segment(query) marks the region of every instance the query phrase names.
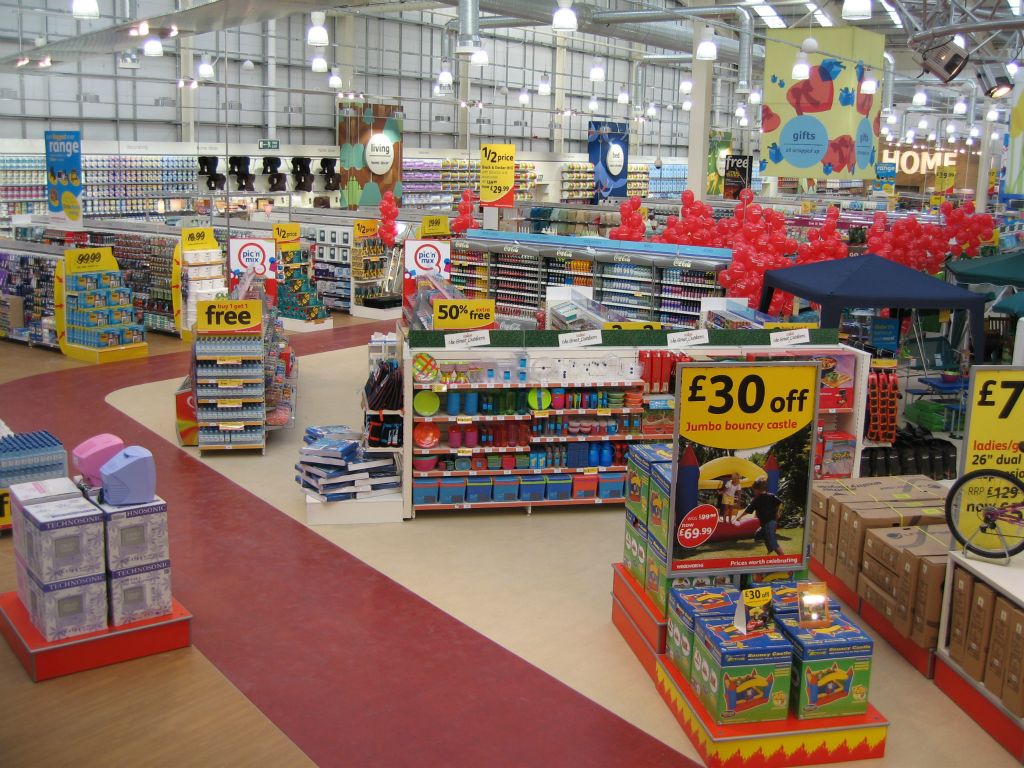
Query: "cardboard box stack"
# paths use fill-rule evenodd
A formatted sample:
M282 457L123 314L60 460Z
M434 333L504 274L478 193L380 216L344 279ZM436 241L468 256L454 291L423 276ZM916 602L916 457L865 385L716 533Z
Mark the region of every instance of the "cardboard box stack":
M641 585L647 584L647 565L649 549L649 497L653 467L658 464L670 464L673 456L672 445L668 443L631 445L627 455L626 508L626 519L624 549L624 562L628 570Z
M172 608L167 512L167 504L156 496L152 501L138 504L114 506L103 503L99 505L103 513L106 538L107 583L111 625L118 626L167 614Z

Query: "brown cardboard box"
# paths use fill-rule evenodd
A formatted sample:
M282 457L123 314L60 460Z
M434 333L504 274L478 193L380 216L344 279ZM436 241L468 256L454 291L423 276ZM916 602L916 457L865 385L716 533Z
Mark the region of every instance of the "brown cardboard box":
M811 556L820 563L824 562L826 547L826 542L824 530L824 522L822 521L814 531L811 540ZM811 515L812 521L817 516Z
M1005 674L1001 696L1001 700L1007 708L1017 716L1024 716L1024 611L1018 608L1013 608L1010 615L1008 648L1005 665Z
M827 501L830 496L836 493L850 492L859 479L840 480L834 479L830 480L814 480L812 484L811 497L811 509L812 513L824 519L827 515Z
M895 528L874 528L866 531L863 549L864 556L870 555L885 567L897 574L903 574L901 565L908 552L920 556L942 554L949 550L950 534L946 525L937 524L924 527L918 526Z
M988 656L983 679L984 684L989 691L997 697L1001 695L1004 681L1006 661L1009 649L1010 627L1013 606L1004 596L996 596L992 625L992 630L990 635Z
M918 575L915 598L913 606L912 627L910 635L912 642L923 648L936 648L938 640L942 601L948 559L947 555L921 558L918 562ZM899 616L899 607L896 614Z
M865 576L879 589L892 598L896 599L898 577L895 573L891 571L866 552L862 562L861 575Z
M856 583L856 575L862 560L865 535L867 530L874 528L914 526L919 525L941 524L945 522L944 509L934 501L930 504L926 502L910 503L914 506L898 506L894 504L883 508L877 508L872 505L864 508L844 505L842 509L849 512L841 529L835 574L844 583L853 588Z
M881 588L862 573L858 579L858 587L857 591L861 598L878 611L890 621L896 616L896 601L892 598Z
M979 682L983 680L986 663L995 602L995 590L981 581L976 581L973 589L971 607L966 638L966 651L962 665L965 672Z
M966 637L971 610L974 581L973 576L962 568L956 568L953 577L953 594L951 598L950 610L949 643L948 647L950 656L953 660L962 665L966 655Z
M897 603L897 620L895 624L897 631L906 636L912 635L914 620L914 612L921 573L920 564L927 558L937 558L943 564L948 558L948 552L952 535L944 524L916 529L925 533L920 543L910 543L901 550L897 569L898 577L896 597ZM941 609L941 583L937 591L933 618L937 623ZM944 567L942 573L944 578Z

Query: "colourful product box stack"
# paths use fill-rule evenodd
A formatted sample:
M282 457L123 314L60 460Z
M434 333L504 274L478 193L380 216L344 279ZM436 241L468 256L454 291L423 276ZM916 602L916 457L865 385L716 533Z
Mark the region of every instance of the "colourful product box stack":
M156 496L152 501L139 504L116 506L101 503L105 532L107 582L111 624L117 626L167 614L172 610L167 511L166 502Z
M278 307L281 317L302 320L316 320L328 317L329 313L309 279L308 264L312 261L308 249L281 252L282 262L279 266L281 273L278 283Z
M122 276L120 272L109 271L69 275L66 296L66 322L68 343L93 348L104 348L139 343L145 340L145 327L135 323L131 290L122 286Z
M669 562L669 553L671 549L670 535L671 493L673 464L659 463L652 466L649 494L647 531L648 537L647 573L645 591L664 613L667 609L669 591L672 585L672 579L668 576Z
M688 679L690 674L696 617L734 617L736 603L740 598L740 592L736 587L728 585L716 586L688 587L673 587L670 593L666 645L666 653L675 666Z

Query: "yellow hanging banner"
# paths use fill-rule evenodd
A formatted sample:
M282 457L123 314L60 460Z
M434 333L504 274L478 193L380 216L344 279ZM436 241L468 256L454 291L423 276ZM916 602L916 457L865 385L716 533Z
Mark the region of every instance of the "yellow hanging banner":
M273 226L273 238L277 243L298 241L301 235L300 225L297 223L275 223Z
M379 221L375 220L356 220L354 223L354 239L357 241L374 237L378 234Z
M449 220L447 216L439 215L427 215L422 218L420 230L420 236L425 239L450 235L450 231Z
M433 304L433 330L470 330L490 327L495 321L495 299L464 299L450 300L436 300Z
M187 252L203 250L208 250L218 248L218 244L215 239L212 227L200 227L198 228L182 228L181 241L183 250Z
M68 275L91 272L118 271L119 267L110 247L87 248L69 249L64 252L65 271Z
M943 198L952 194L955 188L956 166L952 165L947 165L936 168L935 185L935 195Z
M481 148L480 199L482 207L512 207L514 203L515 183L515 144L482 144Z

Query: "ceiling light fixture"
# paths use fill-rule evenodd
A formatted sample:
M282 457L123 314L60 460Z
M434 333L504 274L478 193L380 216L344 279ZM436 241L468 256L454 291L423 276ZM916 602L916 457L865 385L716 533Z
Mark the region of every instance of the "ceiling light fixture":
M952 40L953 44L962 49L962 50L966 50L966 42L964 36L961 34L955 34Z
M647 116L653 118L657 116L657 108L655 102L650 102L646 112Z
M898 119L897 115L895 111L890 111L886 118L886 123L889 125L893 125L897 123Z
M761 104L762 100L762 93L760 88L755 86L751 90L748 96L748 103L752 105L757 105Z
M48 68L52 66L52 58L49 56L47 56L38 62L38 68Z
M617 103L622 104L629 104L629 94L627 89L623 88L618 91L617 97Z
M681 107L683 111L689 112L692 108L692 101L689 99L685 99L682 103Z
M957 98L957 99L953 106L953 113L959 115L965 115L967 111L968 106L966 100L961 96Z
M329 38L327 29L324 25L326 18L325 12L319 11L315 11L310 14L311 24L307 31L307 45L314 47L325 47L329 45Z
M805 53L809 54L817 52L819 48L818 41L813 37L809 36L802 41L801 46L801 50Z
M591 96L587 106L589 112L597 112L599 108L599 104L598 100L596 96Z
M453 85L453 75L451 71L449 59L445 58L441 60L440 70L438 77L438 84L444 87Z
M30 59L27 57L20 57L16 62L16 68L20 68L30 63Z
M338 68L332 68L328 83L329 87L336 90L342 88L343 83Z
M250 72L255 70L255 66L254 62L250 59L246 59L242 62L241 69L244 71Z
M150 36L145 41L143 47L143 54L147 57L163 57L163 48L161 40L155 36Z
M973 146L974 142L974 138L970 137L969 137L965 139L965 144L968 146Z
M694 55L695 59L701 61L717 61L717 46L713 39L713 30L709 27L705 27L703 31L701 40Z
M955 133L957 129L957 125L955 121L947 122L945 130L947 134L951 134Z
M1006 64L1006 69L1011 79L1015 78L1019 69L1018 63L1014 60Z
M177 87L180 89L184 87L185 83L184 79L180 78L177 81Z
M578 28L578 21L576 13L572 8L572 0L557 0L558 4L558 9L554 12L551 25L552 31L556 33L567 33L576 32Z
M680 94L686 95L691 94L693 87L693 82L689 73L683 73L680 80L679 87Z
M72 14L75 19L85 20L98 19L100 14L99 13L98 0L73 0L72 5Z
M867 95L874 94L877 92L878 82L870 69L866 69L864 77L860 84L860 93Z
M969 136L972 138L976 138L980 137L981 131L979 127L975 125L972 125L969 131Z
M193 79L189 84L189 89L193 90L197 89L199 87L199 83L198 81Z
M1000 141L1002 137L1002 135L997 131L993 131L990 136L990 140L993 141Z
M215 77L215 72L214 67L207 56L201 56L200 62L197 68L197 74L199 79L211 79Z
M929 126L928 120L925 118L921 118L916 126L920 130L927 130Z
M593 82L604 82L606 74L605 68L601 59L599 58L595 58L589 73L589 79Z
M328 66L325 58L320 54L318 53L312 58L311 65L312 72L317 73L326 73L328 70Z
M936 132L932 131L928 133L928 141L932 142L936 141L937 136Z
M528 105L530 102L530 94L528 89L524 87L519 93L518 100L521 105Z
M912 100L913 107L921 107L926 105L928 100L927 93L922 86L917 86Z
M551 82L549 74L545 72L541 76L538 82L538 87L537 89L538 95L546 96L551 94Z
M796 59L791 71L791 79L794 81L800 81L807 80L811 74L806 52L800 51L796 55Z
M735 109L734 115L738 118L746 117L746 110L743 104L738 104Z
M138 24L136 34L141 37L145 37L149 35L149 26L147 21L143 20Z
M872 13L871 0L844 0L841 13L842 19L848 21L863 21L871 19Z
M749 119L745 116L744 116L740 118L739 122L739 126L742 127L747 127L749 124Z
M486 50L482 45L471 53L470 62L472 65L481 67L489 65L489 57Z
M169 38L173 38L178 36L179 32L177 25L172 24L169 31L168 36Z
M1013 85L1009 77L1004 74L999 74L995 66L991 65L982 65L976 67L976 76L982 91L987 98L1002 98L1010 94L1013 89Z
M998 120L999 115L998 111L994 108L990 108L986 113L985 120L991 122Z

